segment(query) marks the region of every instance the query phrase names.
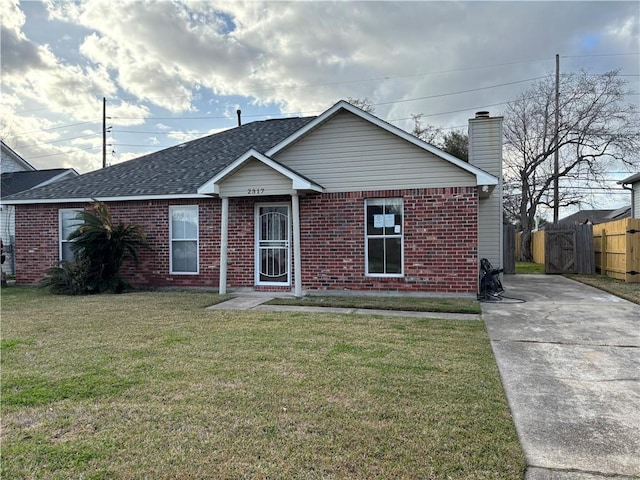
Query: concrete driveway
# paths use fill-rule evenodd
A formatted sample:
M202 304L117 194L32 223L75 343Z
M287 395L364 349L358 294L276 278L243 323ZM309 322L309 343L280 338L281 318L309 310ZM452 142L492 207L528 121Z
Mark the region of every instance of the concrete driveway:
M523 299L527 303L486 303L482 305L483 315L519 437L527 459L526 480L582 480L640 478L640 306L593 288L559 276L514 275L504 277L505 296Z

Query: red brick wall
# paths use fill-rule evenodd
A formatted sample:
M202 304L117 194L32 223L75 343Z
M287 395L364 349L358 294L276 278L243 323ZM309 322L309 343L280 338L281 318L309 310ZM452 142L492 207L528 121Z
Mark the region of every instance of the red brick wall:
M122 270L123 277L135 285L162 286L185 286L218 287L219 268L220 200L185 200L183 201L152 201L106 202L114 222L134 223L143 226L147 234L149 249L140 249L139 254L139 263L137 267L130 261L126 261ZM58 231L58 210L64 208L81 208L87 204L56 204L52 205L17 205L16 210L16 282L20 284L35 284L44 276L47 269L59 262ZM169 205L199 205L200 263L200 275L171 275L169 267Z
M338 289L463 293L475 293L477 288L477 197L474 187L458 188L401 190L313 195L300 197L303 289L310 290ZM114 221L139 224L145 228L151 248L140 252L140 263L136 269L130 262L124 264L123 274L133 285L166 286L217 287L219 282L220 199L205 200L113 202L107 203ZM366 198L404 197L404 278L365 277L364 202ZM16 207L16 281L20 284L34 284L42 278L46 269L58 263L58 209L75 208L82 204L59 205L21 205ZM289 197L229 199L228 283L229 287L254 287L254 221L255 203L272 202L291 202ZM199 275L170 275L169 270L169 205L199 205L200 271Z
M456 293L477 293L477 197L474 187L341 193L301 198L301 233L303 289L375 290ZM400 278L365 277L364 206L366 198L387 198L402 197L404 201L404 276Z

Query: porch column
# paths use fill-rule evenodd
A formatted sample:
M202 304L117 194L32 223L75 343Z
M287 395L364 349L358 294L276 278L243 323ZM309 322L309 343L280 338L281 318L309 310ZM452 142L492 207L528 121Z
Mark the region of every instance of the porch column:
M293 236L294 258L294 294L297 298L302 296L301 261L300 230L300 228L299 196L295 192L292 196Z
M228 235L229 197L221 197L222 202L221 217L220 253L220 265L219 288L219 294L226 294L227 280L227 257Z

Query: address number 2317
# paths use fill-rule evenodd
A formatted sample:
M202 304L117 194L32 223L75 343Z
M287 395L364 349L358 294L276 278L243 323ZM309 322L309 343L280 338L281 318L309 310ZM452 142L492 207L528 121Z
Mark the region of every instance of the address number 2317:
M248 188L248 195L259 195L264 193L265 189L263 188Z

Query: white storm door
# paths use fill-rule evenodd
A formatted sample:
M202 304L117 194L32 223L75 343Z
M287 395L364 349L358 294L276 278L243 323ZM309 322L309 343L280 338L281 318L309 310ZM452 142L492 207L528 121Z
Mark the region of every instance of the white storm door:
M290 208L288 204L276 204L272 205L256 205L256 253L255 266L256 276L255 280L257 285L274 285L285 286L290 285L290 233L291 229L290 220Z

